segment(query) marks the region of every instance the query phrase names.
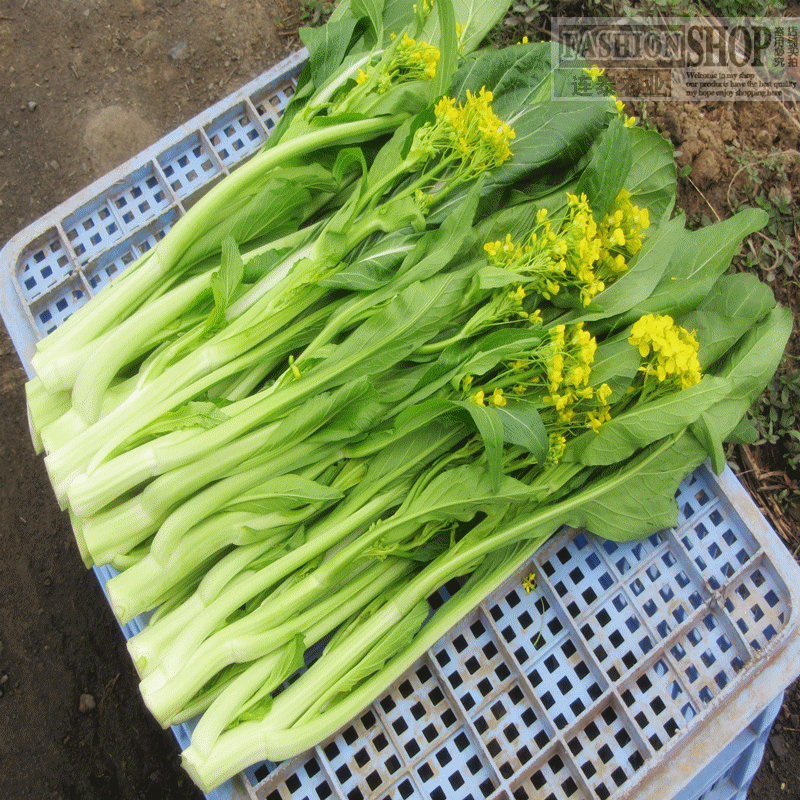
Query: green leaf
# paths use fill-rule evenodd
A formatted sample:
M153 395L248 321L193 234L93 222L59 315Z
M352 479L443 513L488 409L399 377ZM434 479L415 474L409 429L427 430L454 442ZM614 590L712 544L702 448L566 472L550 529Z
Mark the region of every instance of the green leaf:
M295 672L304 666L305 641L302 634L297 634L294 639L283 646L280 659L256 693L250 697L237 718L229 724L228 728L232 728L245 721L259 721L263 719L272 707L273 698L270 693L275 689Z
M409 407L398 414L395 421L395 432L397 436L405 436L413 433L418 429L438 420L444 420L446 424L460 416L454 410L453 401L439 397L433 397Z
M438 228L427 232L417 243L413 251L407 257L400 270L402 285L406 285L413 280L427 280L454 263L464 262L467 254L475 245L475 234L472 226L480 197L484 177L480 177L473 183L465 196Z
M595 218L599 223L623 187L632 165L632 157L629 134L619 118L614 118L600 138L592 157L579 179L577 189L578 195L585 193Z
M436 121L435 108L433 104L429 104L426 108L419 110L415 115L408 123L404 130L404 137L400 143L398 151L401 159L405 160L413 144L416 132L427 124L433 125Z
M426 220L412 196L396 196L382 203L371 214L372 218L381 231L385 233L396 231L406 227L410 228L416 233L422 233L426 227Z
M674 495L681 481L705 460L705 451L690 433L682 433L675 441L671 439L655 444L643 453L623 464L620 468L598 478L592 485L592 496L567 517L566 522L574 527L583 527L604 538L615 541L629 541L647 536L662 529L677 524L678 508Z
M236 242L245 243L269 233L272 239L295 231L308 213L313 195L319 192L335 192L338 188L329 171L320 165L311 165L303 168L288 167L279 174L271 175L262 187L239 208L223 217L218 224L194 240L181 257L181 264L192 264L220 252L221 242L227 237L232 237Z
M336 275L321 282L324 286L352 291L373 291L389 283L399 270L400 266L413 250L419 237L404 231L398 231L381 237L377 244L343 268Z
M248 283L254 283L280 265L293 252L293 248L284 248L276 250L271 249L257 254L245 262L243 282Z
M332 177L340 184L353 165L357 165L363 177L368 172L368 168L364 154L360 147L353 146L344 148L339 151L332 170Z
M492 109L502 119L509 118L518 113L523 106L542 103L550 100L551 74L550 47L549 43L510 46L494 51L483 51L469 55L454 76L450 89L450 95L463 102L467 91L476 94L484 87L493 93Z
M344 340L320 366L305 375L320 389L341 382L352 368L360 375L379 374L408 356L434 336L460 306L466 284L465 276L458 274L438 275L427 281L413 284L405 289L385 307L379 310Z
M704 423L709 430L709 435L718 441L725 441L738 426L742 418L772 378L783 356L784 350L791 334L793 324L792 313L787 309L777 306L763 320L749 330L726 356L722 363L715 365L713 372L727 387L726 395L708 409Z
M419 602L370 647L367 652L357 663L332 683L315 702L311 709L312 714L320 713L331 707L342 697L346 697L360 684L382 668L385 662L404 649L411 643L431 612L426 600ZM335 659L341 649L342 645L331 652L331 657ZM356 627L350 636L358 637L361 631ZM303 719L309 717L307 712Z
M435 4L439 26L439 36L438 45L440 53L435 75L430 87L430 97L433 102L446 93L455 72L458 58L458 40L456 30L456 18L452 0L436 0Z
M347 436L353 435L361 430L373 420L377 406L377 398L367 376L359 376L331 391L321 391L293 409L282 421L279 427L265 441L262 451L267 452L293 442L302 440L315 433L319 435L320 440L325 440L328 427L334 429L340 426L346 421ZM345 430L336 430L337 438L342 438L345 434Z
M505 442L525 448L530 452L539 464L543 464L547 455L549 447L548 434L538 410L530 405L512 402L503 407L497 408L497 412L503 426L503 437Z
M670 265L671 277L677 280L696 280L702 277L713 277L714 281L725 271L746 236L764 227L768 221L768 215L760 209L746 209L727 219L704 227L696 231L686 231L685 242Z
M237 501L225 507L230 510L250 511L260 514L265 514L273 511L293 509L307 504L331 502L341 499L343 495L340 491L296 474L289 473L278 477L268 479L255 490L245 493Z
M682 326L695 333L700 346L698 355L702 368L706 369L720 358L749 330L774 307L775 301L771 289L751 273L737 273L722 276L714 285L697 309L679 320Z
M367 17L369 20L375 35L376 42L383 42L383 18L384 4L379 0L351 0L350 6L354 15L358 17Z
M369 110L371 116L402 114L412 115L422 112L430 105L430 81L421 80L392 86L388 91L380 95L378 99L371 103Z
M727 269L743 238L761 228L768 218L764 211L749 209L721 222L715 223L695 231L684 230L679 237L669 263L661 280L647 300L635 306L616 320L615 327L628 327L645 313L666 314L678 317L695 309L705 298L717 280Z
M359 24L359 18L354 16L345 16L340 19L329 19L325 25L315 28L300 28L299 33L301 39L309 52L309 72L317 89L329 80L340 66L351 45L352 40L356 37Z
M210 429L229 418L222 410L226 404L222 401L198 400L189 402L171 411L167 412L145 427L139 430L135 436L128 440L131 448L172 431L193 428Z
M466 401L453 401L455 405L463 409L473 422L482 440L485 449L493 490L497 491L499 487L501 474L504 434L503 424L496 410Z
M512 158L491 173L486 187L507 186L542 173L555 171L566 168L587 152L603 127L604 119L602 104L595 102L548 102L523 107L506 120L514 129L515 137L511 143Z
M426 408L415 414L413 409L406 413L402 421L398 420L397 431L379 434L367 440L367 445L381 444L380 448L370 459L366 475L354 493L371 496L375 486L385 486L417 474L419 469L453 445L464 432L458 429L453 436L454 424L440 422L444 410L440 407L436 409Z
M222 241L221 265L219 269L213 273L210 280L214 301L214 308L207 320L202 333L202 337L209 337L219 330L225 323L226 312L242 281L244 274L244 264L235 241L229 236Z
M518 329L511 328L491 332L472 344L469 356L464 359L457 377L462 377L468 374L480 375L484 374L499 364L502 360L510 358L516 353L534 349L548 336L547 332L540 328Z
M712 468L717 475L721 474L725 466L725 457L722 440L717 436L712 416L705 410L700 415L696 421L691 424L689 429L711 459Z
M427 483L421 491L412 495L397 512L392 522L413 521L418 528L419 522L433 522L468 521L474 518L476 514L509 504L529 500L538 493L523 482L504 475L499 477L492 475L483 462L476 461L471 463L449 469L438 474Z
M632 164L625 183L625 188L631 193L631 203L649 209L652 225L657 225L660 221L668 219L674 206L676 187L676 170L673 146L657 132L634 127L628 129L632 160Z
M706 375L701 382L688 388L632 408L602 425L597 433L589 432L574 440L568 448L570 459L588 465L607 465L624 460L638 450L661 438L677 433L696 420L702 412L724 398L729 388L724 380Z
M407 154L408 150L406 144L412 124L412 120L406 120L398 128L391 137L378 152L370 168L367 185L367 191L383 184L387 176L394 173Z
M351 402L343 407L325 423L324 427L315 434L316 440L323 442L340 442L361 435L370 429L382 416L385 412L385 405L370 383L368 391L355 402ZM356 385L363 379L357 379Z
M511 5L510 0L454 0L455 19L463 28L460 38L461 50L462 54L468 54L477 49L487 35L504 16Z

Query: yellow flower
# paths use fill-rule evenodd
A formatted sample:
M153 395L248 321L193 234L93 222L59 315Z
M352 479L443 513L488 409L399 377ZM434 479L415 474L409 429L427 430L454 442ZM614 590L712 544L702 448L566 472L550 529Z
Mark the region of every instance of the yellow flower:
M600 420L593 411L589 411L587 415L587 427L597 433L602 424Z
M675 324L671 316L647 314L641 317L632 327L628 342L638 348L641 359L647 359L640 369L646 377L655 376L660 383L672 382L679 389L687 388L699 382L702 377L698 358L699 344L694 334Z
M636 122L637 122L637 118L632 116L624 116L624 127L629 128L635 126Z
M605 68L600 68L594 65L590 68L583 68L583 71L587 73L590 77L593 84L595 82L605 73Z
M464 165L469 169L482 171L488 167L498 167L512 156L509 144L515 137L514 130L494 114L490 105L493 99L493 94L484 87L476 94L467 89L465 102L461 104L448 97L443 97L434 108L437 125L435 129L439 131L441 138L440 148L449 147L456 150L463 160Z
M471 401L478 405L483 406L485 405L484 401L485 395L483 391L484 390L480 390L475 393Z
M359 68L356 78L356 80L359 85L365 83L368 77L367 73L360 69Z
M531 573L523 579L522 586L526 594L530 594L534 590L536 586L536 579L534 573Z
M503 407L507 405L507 401L503 394L503 390L500 388L495 388L490 401L495 407Z

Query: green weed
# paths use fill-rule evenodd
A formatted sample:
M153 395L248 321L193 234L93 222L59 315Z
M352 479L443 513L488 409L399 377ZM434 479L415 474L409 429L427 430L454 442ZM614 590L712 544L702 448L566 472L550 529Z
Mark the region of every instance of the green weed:
M791 371L778 373L759 399L754 416L760 439L754 444L759 445L769 444L780 447L788 469L796 473L800 473L800 375L795 364ZM787 357L786 362L795 360Z

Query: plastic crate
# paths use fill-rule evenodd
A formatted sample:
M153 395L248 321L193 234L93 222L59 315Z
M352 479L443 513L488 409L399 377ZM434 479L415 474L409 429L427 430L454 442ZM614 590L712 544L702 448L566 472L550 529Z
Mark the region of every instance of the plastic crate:
M702 466L679 488L680 524L641 541L621 545L573 530L563 530L522 569L448 633L383 696L326 743L287 763L254 765L209 795L209 800L411 798L535 800L656 800L743 800L786 686L800 673L800 644L796 616L800 570L729 469L719 478ZM200 193L263 142L284 109L306 55L302 50L177 130L22 231L0 251L0 312L27 371L37 341L157 241ZM173 728L181 748L188 744L192 724ZM532 572L536 577L536 590L527 595L521 583ZM139 618L121 629L130 638L144 623ZM104 584L112 570L97 568L98 579Z

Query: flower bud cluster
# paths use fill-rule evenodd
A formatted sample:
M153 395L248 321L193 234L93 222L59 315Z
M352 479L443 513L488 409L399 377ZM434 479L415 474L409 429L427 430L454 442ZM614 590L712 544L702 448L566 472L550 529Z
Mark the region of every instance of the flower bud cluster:
M504 241L487 242L484 246L491 264L516 272L528 279L527 287L549 301L562 290L575 292L584 306L628 269L628 258L642 249L642 232L650 226L649 212L632 204L629 193L623 189L600 222L596 222L585 195L567 194L567 210L560 220L551 219L547 209L539 209L533 229L525 242L515 243L509 234Z
M589 383L597 344L595 339L583 326L581 322L567 328L563 325L557 325L551 328L547 365L547 388L549 393L542 400L554 409L558 423L562 425L562 433L578 428L588 428L597 431L602 423L610 420L610 407L606 404L612 389L605 383L595 390Z
M514 130L496 116L491 107L493 94L484 87L476 95L467 89L465 103L459 103L453 98L445 96L434 106L435 124L426 127L425 135L436 144L436 149L441 152L444 159L450 154L456 155L463 165L462 170L471 177L492 168L499 167L513 156L509 145L515 137Z
M597 346L595 338L584 328L582 322L571 326L556 325L547 332L538 346L502 363L494 373L484 376L484 385L480 388L473 387L473 375L467 375L460 386L468 400L479 405L500 408L505 407L510 402L533 404L540 412L549 437L549 450L546 463L552 465L561 457L569 437L587 429L596 431L611 418L608 402L612 390L606 383L596 388L590 385L591 369Z
M417 185L413 198L424 214L431 204L461 184L473 180L486 171L500 166L511 157L510 143L515 137L514 130L495 115L491 107L492 93L482 88L476 95L467 90L465 103L460 103L450 97L442 97L434 107L434 120L423 125L415 131L406 161L410 164L425 165Z
M644 375L646 381L654 377L664 388L677 390L687 388L699 382L702 376L698 355L699 347L695 334L675 324L671 316L647 314L641 317L633 326L628 342L637 347L644 364L639 368Z
M380 62L372 68L359 69L356 76L356 82L362 86L373 80L377 94L383 94L395 85L422 80L431 80L435 77L440 55L438 48L423 41L418 42L406 32L395 46L387 63Z

